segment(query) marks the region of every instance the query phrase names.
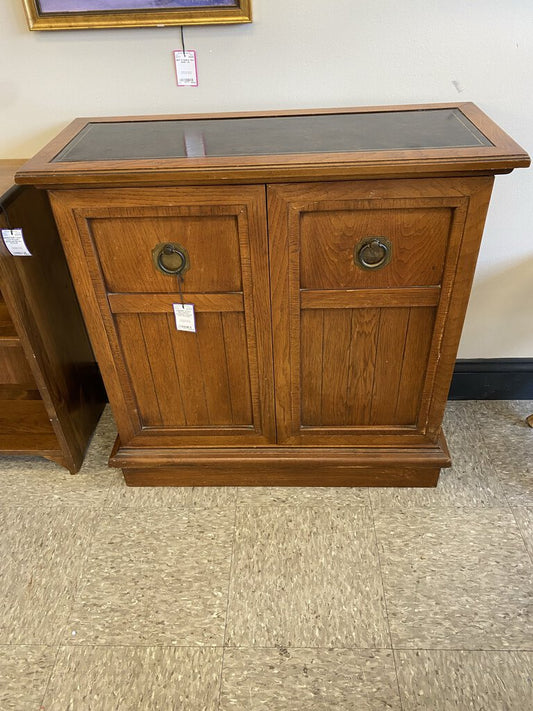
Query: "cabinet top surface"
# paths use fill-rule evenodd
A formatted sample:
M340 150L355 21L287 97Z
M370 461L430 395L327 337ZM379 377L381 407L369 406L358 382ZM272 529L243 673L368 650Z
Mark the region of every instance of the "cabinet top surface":
M399 172L441 174L456 171L472 172L476 171L505 172L530 163L527 154L473 104L456 104L270 113L77 119L17 173L17 182L53 185L102 183L109 184L171 182L199 182L267 180L307 179L349 178L390 175Z
M457 109L437 109L431 110L314 115L197 119L137 120L114 122L89 122L52 161L56 162L215 157L332 153L455 147L491 146L491 142Z

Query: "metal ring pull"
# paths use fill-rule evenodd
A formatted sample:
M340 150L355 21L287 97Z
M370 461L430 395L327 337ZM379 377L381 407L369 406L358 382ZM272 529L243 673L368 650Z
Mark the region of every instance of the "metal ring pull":
M389 263L391 258L392 246L389 240L384 237L381 236L377 237L368 237L363 239L354 247L354 261L357 266L367 270L373 270L383 268Z
M152 257L156 268L164 274L172 276L181 276L190 268L189 256L187 250L182 246L176 243L160 243L152 251Z

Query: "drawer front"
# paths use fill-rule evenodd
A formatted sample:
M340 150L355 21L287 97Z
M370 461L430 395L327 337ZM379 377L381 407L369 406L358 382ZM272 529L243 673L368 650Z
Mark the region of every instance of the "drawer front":
M93 345L115 415L122 444L134 447L214 446L269 443L275 440L273 405L271 321L264 189L259 186L236 187L69 191L51 195L75 285L83 285L78 294ZM154 263L154 246L167 244L186 255L186 268L181 279L158 270L157 252ZM193 304L197 329L193 332L178 330L173 307L182 303ZM161 259L164 268L172 267L165 254Z
M299 225L301 250L300 265L300 281L302 289L380 288L440 285L453 214L448 206L432 206L429 201L411 200L410 207L400 207L397 200L380 201L372 209L367 209L368 201L359 201L360 206L349 199L341 209L319 209L303 213ZM383 258L383 266L378 265Z
M196 209L186 206L167 208L162 206L153 208L136 208L134 216L131 210L114 210L100 211L97 217L90 220L90 229L98 255L107 290L113 292L157 293L176 291L176 278L163 272L157 267L158 247L160 252L164 245L171 245L176 249L183 249L188 261L187 268L183 275L186 288L189 292L221 292L242 290L241 262L238 217L231 208L208 206ZM166 266L175 266L170 259Z

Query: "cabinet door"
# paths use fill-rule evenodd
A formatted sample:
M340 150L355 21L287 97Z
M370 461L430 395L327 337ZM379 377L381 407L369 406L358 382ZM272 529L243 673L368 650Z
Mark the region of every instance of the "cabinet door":
M342 445L422 444L436 439L452 371L492 181L488 178L369 181L323 184L269 186L268 198L271 241L271 267L278 444Z
M87 323L117 421L122 445L161 447L235 445L271 442L275 439L273 400L270 304L264 187L235 187L192 188L112 189L60 191L51 195ZM157 245L174 244L187 253L188 265L180 287L177 277L157 268ZM173 304L194 304L196 332L177 330Z

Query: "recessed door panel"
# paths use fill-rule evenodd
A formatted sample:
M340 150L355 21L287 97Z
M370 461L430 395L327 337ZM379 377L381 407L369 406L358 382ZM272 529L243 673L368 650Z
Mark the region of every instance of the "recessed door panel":
M353 427L369 425L416 425L421 393L421 387L426 369L435 315L435 308L422 307L418 308L379 309L375 308L327 310L323 309L303 310L301 317L301 375L302 427Z
M167 314L122 314L117 317L117 328L136 398L143 427L192 428L196 429L221 427L252 428L254 423L244 317L244 313L198 313L196 320L197 333L177 331L173 317Z

